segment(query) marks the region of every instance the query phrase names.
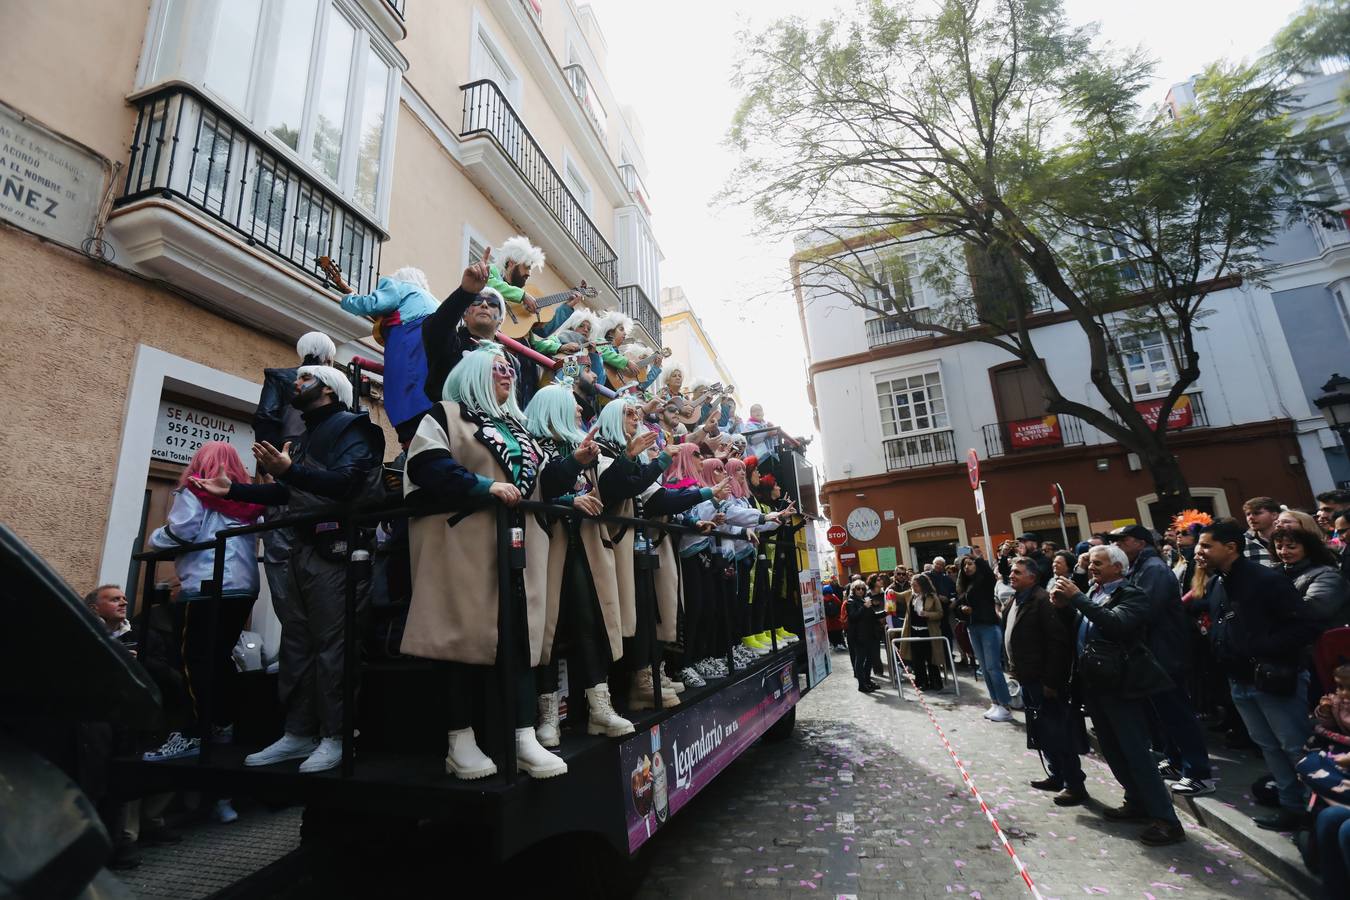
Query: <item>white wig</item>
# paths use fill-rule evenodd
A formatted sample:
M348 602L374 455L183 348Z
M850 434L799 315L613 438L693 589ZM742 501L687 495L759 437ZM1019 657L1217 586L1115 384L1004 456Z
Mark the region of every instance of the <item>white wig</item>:
M688 388L695 394L702 390L708 389L712 386L712 382L703 377L696 377Z
M352 385L346 374L331 365L306 365L298 368L297 375L310 375L333 391L339 401L348 408L352 408L353 394Z
M504 266L507 262L514 262L526 265L531 273L535 273L545 265L545 254L541 249L531 244L527 237L516 235L504 240L498 249Z
M591 326L591 333L593 337L599 337L598 330L601 321L591 310L584 308L578 308L564 321L559 330L566 331L577 331L580 324L587 321Z
M539 389L526 407L526 428L536 438L553 440L571 447L579 446L586 434L576 425L577 401L570 385L556 382Z
M425 273L418 268L405 266L397 270L389 277L393 280L410 284L425 293L430 294L430 287Z
M652 354L653 350L641 342L633 341L628 341L618 349L625 357L634 362L641 360Z
M668 387L668 382L674 373L679 373L682 377L686 374L683 364L673 360L667 360L656 386L659 389L664 389ZM685 389L683 382L680 388Z
M330 337L320 331L312 331L303 335L296 344L296 351L302 362L308 358L316 359L326 363L333 360L336 355L336 346Z
M461 405L481 415L498 418L511 418L521 425L525 425L525 415L516 402L514 382L505 402L497 402L492 369L493 363L499 359L508 361L501 346L484 342L475 350L465 354L446 380L443 390L443 398Z
M627 335L631 335L634 330L634 322L631 318L619 311L609 311L599 322L600 335L607 340L610 333L618 326L623 326Z
M602 409L598 418L599 425L598 436L603 440L621 447L625 447L629 439L624 430L626 408L637 404L628 398L620 398L611 401Z

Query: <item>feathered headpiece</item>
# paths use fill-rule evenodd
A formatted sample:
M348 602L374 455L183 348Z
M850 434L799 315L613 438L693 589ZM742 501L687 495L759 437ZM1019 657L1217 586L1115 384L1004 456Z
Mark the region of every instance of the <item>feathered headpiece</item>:
M1195 509L1188 509L1182 511L1175 516L1170 525L1179 532L1188 532L1194 535L1203 527L1213 524L1213 519L1208 513Z

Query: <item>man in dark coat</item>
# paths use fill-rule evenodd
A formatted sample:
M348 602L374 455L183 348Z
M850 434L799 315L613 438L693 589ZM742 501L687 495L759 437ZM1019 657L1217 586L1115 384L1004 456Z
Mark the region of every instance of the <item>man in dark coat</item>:
M1027 557L1018 557L1011 562L1010 583L1016 593L1007 615L1005 645L1012 669L1021 685L1023 701L1027 710L1028 729L1043 754L1049 776L1030 784L1038 789L1059 792L1055 798L1057 805L1078 805L1086 799L1085 780L1078 754L1068 691L1072 649L1070 630L1065 617L1055 610L1045 589L1041 587L1035 561Z
M1106 818L1121 821L1150 821L1138 839L1153 847L1184 841L1184 832L1175 813L1172 800L1153 759L1148 728L1149 698L1172 688L1170 680L1160 665L1144 657L1129 656L1129 664L1122 664L1122 680L1118 683L1093 682L1093 671L1081 663L1075 670L1075 689L1083 697L1093 721L1101 749L1114 776L1124 789L1124 804L1105 811ZM1157 600L1124 578L1129 559L1119 546L1102 546L1090 550L1089 570L1093 581L1092 592L1085 596L1069 578L1054 579L1051 597L1056 607L1074 610L1083 617L1075 631L1076 657L1080 662L1093 645L1123 661L1133 649L1148 646L1149 623L1157 620Z
M1130 562L1126 579L1149 596L1151 618L1146 624L1147 640L1154 657L1167 672L1174 686L1151 697L1152 710L1160 727L1162 746L1156 747L1168 757L1159 767L1163 779L1174 782L1170 790L1188 797L1213 793L1211 766L1204 735L1185 686L1191 628L1180 598L1180 585L1174 573L1156 551L1153 531L1140 525L1130 525L1108 533L1108 539L1122 550Z

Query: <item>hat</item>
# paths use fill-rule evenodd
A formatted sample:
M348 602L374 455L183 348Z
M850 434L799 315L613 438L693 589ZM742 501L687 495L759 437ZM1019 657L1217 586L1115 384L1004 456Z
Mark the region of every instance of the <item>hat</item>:
M1024 533L1016 539L1019 541L1030 541L1039 542L1040 538L1036 535L1031 533Z
M1146 542L1151 545L1155 543L1155 537L1151 530L1141 525L1133 524L1116 529L1106 534L1107 541L1116 542L1123 537L1132 537Z

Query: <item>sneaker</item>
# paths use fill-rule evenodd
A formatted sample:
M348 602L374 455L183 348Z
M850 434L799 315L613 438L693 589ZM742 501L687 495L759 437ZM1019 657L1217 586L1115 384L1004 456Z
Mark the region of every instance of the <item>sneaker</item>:
M991 704L990 708L983 714L983 718L988 719L992 719L993 717L1001 708L998 704Z
M720 678L716 667L707 659L696 661L693 667L696 673L704 679L710 680Z
M1169 762L1163 762L1158 765L1158 771L1161 778L1165 781L1181 781L1183 777L1181 772Z
M221 726L214 725L211 727L210 742L216 745L227 745L233 743L234 729L232 724Z
M244 761L246 766L263 766L293 759L306 758L317 748L320 742L317 737L304 737L285 733L282 738L262 750L247 756Z
M1185 841L1185 835L1183 827L1179 822L1169 822L1161 820L1156 820L1140 834L1138 839L1143 843L1149 846L1164 846L1179 843Z
M149 762L156 762L196 756L200 753L201 741L197 738L186 738L179 732L172 732L161 747L143 753L143 760Z
M774 630L774 634L777 639L780 646L785 643L790 644L797 643L800 639L798 636L781 627Z
M748 668L751 664L750 662L739 656L733 657L732 667L732 671L740 672Z
M1195 779L1187 777L1183 777L1170 786L1173 793L1186 796L1201 796L1213 793L1217 790L1211 782L1201 779Z
M343 745L341 737L325 737L299 767L299 771L306 774L324 771L337 767L341 763L342 757Z
M683 668L679 673L679 680L684 683L687 687L694 688L701 688L706 686L706 682L702 676L693 666Z
M216 801L213 814L216 821L222 824L229 824L235 822L239 817L237 811L233 808L231 799L223 798Z
M759 635L751 635L743 638L738 646L753 654L756 657L768 655L772 649L770 645L764 642Z
M991 722L1002 723L1014 721L1012 713L1006 708L1001 706L996 706L994 714L986 716Z

